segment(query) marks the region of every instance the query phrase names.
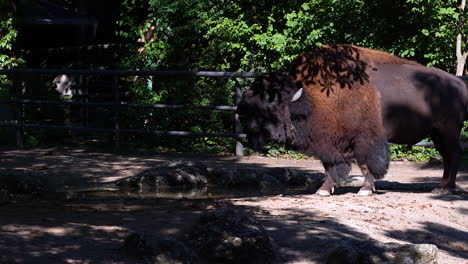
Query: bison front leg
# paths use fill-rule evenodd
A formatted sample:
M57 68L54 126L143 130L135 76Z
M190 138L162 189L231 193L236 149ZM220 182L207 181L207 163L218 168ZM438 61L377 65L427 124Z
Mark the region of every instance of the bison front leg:
M316 193L317 195L324 196L330 196L332 193L333 195L335 183L340 183L347 177L349 173L351 168L350 163L345 161L334 164L330 163L323 163L325 170L325 175L326 175L324 183L322 185Z
M335 183L333 179L328 171L325 171L325 180L322 185L316 193L317 195L324 196L330 196L334 191L334 187Z

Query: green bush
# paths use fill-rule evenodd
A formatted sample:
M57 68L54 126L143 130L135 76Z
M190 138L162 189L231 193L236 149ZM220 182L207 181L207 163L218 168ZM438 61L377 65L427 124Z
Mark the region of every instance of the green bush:
M399 0L391 1L369 0L342 1L334 0L223 0L211 1L197 0L183 1L161 0L122 0L116 34L126 46L126 52L120 53L120 67L129 69L179 70L186 71L286 71L292 59L301 52L323 44L353 44L383 50L452 72L456 63L455 54L456 25L460 18L457 0ZM166 78L130 77L120 83L129 90L125 92L129 103L207 105L234 105L233 89L236 85L245 89L251 84L252 79L202 78ZM201 132L233 132L233 112L193 110L129 109L120 113L121 128L164 130L181 130ZM232 152L234 139L226 138L202 138L137 135L122 135L124 145L133 149L148 149L184 151ZM12 0L0 2L0 68L16 67L23 62L12 50L17 35ZM63 108L58 106L44 107L39 111L33 106L26 106L25 111L26 122L39 123L47 118L51 124L63 124ZM27 143L37 146L56 143L70 135L65 131L48 132L32 128L27 135ZM429 149L423 150L424 157L400 147L392 147L392 158L402 159L405 152L417 161L433 154ZM98 111L93 126L113 127L112 114ZM270 147L267 152L269 156L304 157L280 147ZM38 78L29 82L28 90L37 93L45 91L49 88ZM0 85L0 98L7 97L8 85ZM109 145L112 141L112 136L98 136L99 140ZM0 130L0 142L11 130ZM466 35L468 28L463 26L462 33ZM0 77L0 84L7 79ZM31 97L39 94L26 94ZM464 132L462 138L468 138Z
M204 70L227 71L286 71L291 60L301 52L320 45L337 43L352 44L383 50L416 60L421 63L442 68L454 72L456 60L454 56L456 32L454 26L459 19L458 0L441 1L405 0L387 1L354 1L322 0L278 1L224 0L216 1L124 0L122 6L117 35L126 40L131 56L123 57L122 66L141 69L200 71ZM172 80L157 78L152 81L152 90L148 89L146 78L132 79L130 93L132 102L153 103L212 105L232 105L233 88L234 82L230 80L209 78ZM172 129L211 132L232 132L232 118L229 114L197 112L195 116L181 111L159 111L157 122L149 112L135 111L126 113L127 126L142 127L163 130ZM197 148L217 145L223 149L232 149L227 139L179 139L167 138L144 141L155 147L165 146L169 148ZM269 150L271 156L287 154L285 150L274 147ZM239 80L239 84L246 89L250 84L251 80Z
M439 159L441 158L439 153L436 149L432 147L413 146L395 145L391 145L390 148L390 156L391 160L396 161L402 161L400 160L419 162L427 162L433 158Z

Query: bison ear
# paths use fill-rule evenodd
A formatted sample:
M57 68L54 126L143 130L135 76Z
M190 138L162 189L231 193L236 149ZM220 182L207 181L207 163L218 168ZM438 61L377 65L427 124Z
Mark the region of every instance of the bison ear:
M290 102L294 102L298 100L301 96L303 91L303 88L300 88L299 90L295 92Z

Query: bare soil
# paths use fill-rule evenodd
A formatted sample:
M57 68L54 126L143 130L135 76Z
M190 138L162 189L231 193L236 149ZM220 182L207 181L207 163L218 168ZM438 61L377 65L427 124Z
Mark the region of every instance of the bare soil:
M354 239L371 244L376 242L419 243L433 243L439 248L438 263L468 263L468 199L465 192L454 195L439 195L429 192L439 184L443 169L442 164L417 164L396 162L391 164L389 174L378 185L378 193L369 197L356 196L358 188L339 188L337 194L330 197L320 197L313 194L303 194L257 195L245 198L194 199L190 198L179 199L142 197L138 198L118 197L71 199L18 199L0 205L0 263L135 263L120 252L123 240L131 232L143 232L173 237L183 240L186 232L197 220L201 213L218 208L230 207L252 214L263 224L275 241L286 263L321 263L325 253L343 239ZM40 149L16 150L2 149L0 153L0 169L20 169L46 172L62 188L85 188L135 175L142 171L171 161L182 160L200 160L210 167L249 167L253 168L272 167L284 167L322 172L321 163L315 160L292 160L256 157L237 158L230 156L222 156L152 153L118 155L81 150L59 149ZM458 175L458 186L468 191L468 171L466 163ZM359 170L353 169L352 174L359 175Z

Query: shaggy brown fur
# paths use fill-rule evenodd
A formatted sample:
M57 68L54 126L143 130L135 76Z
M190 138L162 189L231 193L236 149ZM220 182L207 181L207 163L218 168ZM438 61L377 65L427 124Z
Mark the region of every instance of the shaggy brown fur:
M366 163L377 146L381 145L385 138L382 120L380 93L370 85L371 72L374 65L382 63L401 64L418 64L386 53L348 45L320 46L309 52L302 53L292 64L291 75L299 86L303 86L307 97L310 101L311 112L313 117L309 118L311 135L308 135L313 143L313 153L326 163L334 163L354 157L361 163ZM375 175L380 179L384 175ZM355 149L360 153L354 153Z
M241 122L248 136L249 141L259 148L269 142L283 143L306 154L318 157L325 167L326 179L317 194L326 195L333 193L333 186L349 175L351 160L356 160L365 178L360 194L369 195L374 188L373 180L383 178L388 169L389 157L387 141L400 144L414 144L429 134L444 159L444 175L441 184L441 189L453 189L462 152L459 142L460 130L467 116L468 102L468 91L466 85L454 76L439 69L425 67L415 62L394 56L388 53L347 45L336 45L319 47L302 54L293 62L290 74L274 73L261 75L254 82L251 89L245 92L237 110Z

